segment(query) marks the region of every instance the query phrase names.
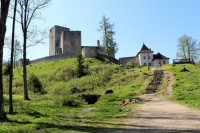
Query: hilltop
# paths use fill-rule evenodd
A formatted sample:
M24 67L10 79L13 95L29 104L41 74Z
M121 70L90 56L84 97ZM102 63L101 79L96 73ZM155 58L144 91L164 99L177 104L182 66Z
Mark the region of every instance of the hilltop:
M120 106L120 105L124 99L134 98L145 92L145 90L151 78L151 76L147 74L147 67L140 67L132 65L126 65L122 66L111 63L105 60L101 61L93 58L85 58L85 64L88 68L87 75L77 79L75 72L76 66L76 58L71 58L73 59L61 60L52 62L31 64L27 66L28 74L28 79L34 75L38 78L42 85L42 94L35 94L31 88L29 91L31 101L24 101L23 99L22 76L21 78L22 68L16 68L14 71L14 81L13 85L14 109L15 114L8 116L10 123L3 123L0 127L0 132L13 132L11 131L20 132L50 132L54 131L59 132L70 130L72 131L76 130L81 131L92 131L102 126L107 128L106 122L114 122L120 118L121 118L120 122L129 115L131 111L131 106ZM90 94L101 95L98 101L94 104L89 104L82 98L84 93L84 95ZM108 95L104 93L108 90L112 90L114 92ZM7 86L7 77L4 77L4 85ZM6 110L8 109L7 105L8 96L6 96ZM8 89L4 91L7 93ZM5 126L10 128L4 128ZM112 127L114 126L108 125Z
M118 65L111 63L104 59L100 60L92 58L85 58L85 66L88 67L86 75L78 79L75 72L76 66L76 58L66 59L52 62L45 62L28 65L28 80L32 77L37 77L39 81L42 85L42 89L41 93L34 93L34 89L30 86L29 87L30 101L24 101L23 99L22 76L21 78L22 68L16 68L14 72L13 97L14 95L14 114L8 114L9 122L2 123L0 127L0 132L83 132L101 132L121 130L128 131L133 131L132 129L126 129L126 125L130 128L130 123L126 123L136 119L138 113L141 114L145 111L149 113L151 112L138 106L152 108L156 106L155 102L167 101L162 98L153 98L152 102L145 101L139 96L145 93L148 85L153 79L153 70L148 71L148 68L131 64L125 65ZM200 92L199 88L200 84L199 80L200 70L198 66L185 64L187 65L166 65L159 69L164 70L164 74L156 95L161 96L176 102L193 107L198 108L200 107ZM96 104L90 104L82 97L86 95L94 95L98 96ZM127 99L134 99L132 98L138 99L142 104L128 104L130 106L123 106L127 104L122 104ZM8 95L5 96L6 111L8 111ZM4 85L7 86L7 78L5 75L4 80ZM158 114L152 110L152 117ZM9 90L5 89L5 94L7 94ZM171 91L169 91L169 84L171 87ZM160 109L160 115L163 115ZM164 107L168 107L167 103ZM170 75L165 73L171 73ZM173 106L177 106L175 103ZM159 118L162 120L165 118ZM150 119L149 123L152 123ZM143 129L145 127L139 127Z

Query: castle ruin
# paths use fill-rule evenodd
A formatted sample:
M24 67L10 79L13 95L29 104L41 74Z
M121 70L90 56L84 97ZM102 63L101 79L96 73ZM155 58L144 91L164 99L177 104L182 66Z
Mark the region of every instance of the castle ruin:
M57 25L53 27L50 30L49 56L64 55L74 57L78 54L80 53L84 56L83 57L91 58L95 58L100 55L107 55L104 50L100 47L100 43L98 40L97 46L82 46L81 43L81 31L70 31L70 29L65 27L57 26ZM113 53L111 56L114 57L115 57Z
M63 27L59 26L54 26L54 27L50 29L50 33L49 48L49 56L58 55L67 54L71 56L74 56L81 52L81 31L70 31L70 29L68 28Z
M147 66L160 67L166 64L169 64L169 58L168 58L163 55L159 53L155 54L153 54L153 50L149 49L144 43L141 49L136 56L119 58L119 60L115 59L115 54L111 53L110 58L105 52L100 45L100 43L98 40L96 46L82 46L81 43L81 31L72 31L68 28L55 25L55 26L50 29L49 42L49 56L33 60L29 63L45 62L54 61L64 59L73 58L77 56L78 54L82 54L84 58L92 58L103 57L111 60L116 63L125 64L129 63L127 62L132 62L133 64L137 64L143 66Z

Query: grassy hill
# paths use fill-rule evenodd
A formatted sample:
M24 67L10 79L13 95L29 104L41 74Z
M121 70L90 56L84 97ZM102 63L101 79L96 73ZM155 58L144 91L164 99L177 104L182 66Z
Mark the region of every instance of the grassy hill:
M115 121L122 121L131 113L130 106L120 106L120 104L124 99L136 97L145 92L146 87L152 77L147 74L147 67L133 67L132 65L122 66L95 59L87 58L84 65L88 66L87 75L77 79L75 71L76 67L76 59L70 59L57 61L53 62L32 64L27 66L28 72L28 79L34 75L38 78L42 85L42 94L37 94L33 93L33 88L29 86L30 101L24 101L23 98L22 68L16 68L14 71L13 95L14 103L14 114L8 115L10 122L1 123L0 132L63 132L72 131L76 132L87 131L94 131L119 127L119 125L115 125ZM97 103L89 105L82 98L82 94L96 94L101 96ZM8 95L8 77L4 76L4 85L6 88L4 93ZM8 96L5 95L5 110L8 111ZM115 92L111 94L105 94L105 90L112 90ZM64 106L67 102L69 106Z
M199 108L200 110L200 67L198 66L193 65L189 64L181 65L176 65L175 66L169 65L164 66L163 69L166 70L170 71L174 75L175 79L175 81L173 85L173 92L172 99L192 107ZM188 71L185 71L181 72L185 67Z

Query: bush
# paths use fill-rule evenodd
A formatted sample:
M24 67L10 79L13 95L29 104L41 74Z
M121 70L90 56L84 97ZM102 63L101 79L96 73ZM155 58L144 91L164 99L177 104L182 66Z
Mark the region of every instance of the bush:
M76 59L77 61L76 73L78 78L79 78L86 75L87 74L86 71L88 68L87 66L84 66L84 59L82 55L80 54L78 54Z
M10 74L11 70L11 64L9 63L7 63L3 69L3 75L8 76Z
M42 84L39 80L36 75L31 75L29 79L29 86L34 93L44 93L43 89Z
M65 96L63 98L62 104L63 106L74 107L80 107L80 103L81 105L80 101L78 101L77 97L67 96L69 97Z
M125 67L126 69L130 69L135 67L135 64L134 63L130 61L130 62L127 63Z

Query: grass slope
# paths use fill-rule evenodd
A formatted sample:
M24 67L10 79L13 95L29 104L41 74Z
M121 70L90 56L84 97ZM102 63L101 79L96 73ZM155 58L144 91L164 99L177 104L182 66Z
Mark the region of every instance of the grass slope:
M85 59L85 65L89 66L88 75L81 78L76 78L75 72L76 64L76 59L70 59L57 61L53 62L33 64L27 66L28 72L28 77L33 74L38 77L43 86L45 94L34 94L31 89L29 92L31 100L29 101L24 101L23 98L22 77L20 76L22 73L22 68L18 68L14 70L13 96L14 114L8 114L9 122L3 122L0 126L0 132L67 132L69 131L74 132L87 132L102 131L119 128L119 125L115 123L120 122L130 114L131 110L130 106L125 106L127 107L120 106L121 101L127 98L132 98L144 92L150 78L146 73L147 69L146 67L138 68L140 67L122 66L100 61L96 59L89 59ZM98 94L102 96L98 102L93 105L89 105L81 99L81 94ZM5 89L5 108L8 112L8 98L7 94L9 89ZM63 106L63 101L69 101L72 100L74 107ZM79 93L71 94L71 88L76 88L81 91ZM111 89L115 92L112 94L105 95L104 91ZM4 77L4 86L7 87L7 77Z
M187 65L177 65L173 67L172 65L167 65L162 69L168 70L173 73L174 77L175 77L175 81L173 85L173 93L172 98L177 101L188 105L192 107L195 107L200 109L200 68L197 66L189 64L185 64ZM184 67L188 70L190 70L187 72L181 72L181 71Z

